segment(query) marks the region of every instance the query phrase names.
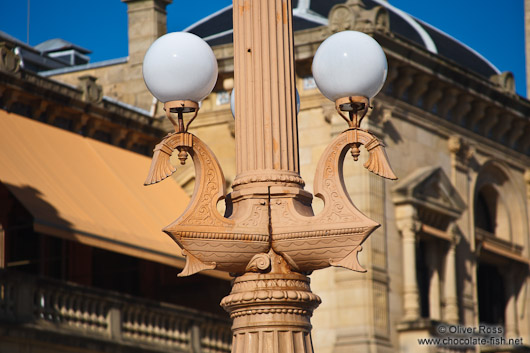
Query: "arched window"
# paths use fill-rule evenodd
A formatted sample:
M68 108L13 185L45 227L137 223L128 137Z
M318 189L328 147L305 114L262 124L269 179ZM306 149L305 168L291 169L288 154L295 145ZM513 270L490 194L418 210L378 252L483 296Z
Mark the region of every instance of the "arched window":
M527 243L525 236L525 217L524 197L520 191L510 170L498 162L490 161L483 165L477 177L475 188L473 204L473 217L475 228L475 242L478 253L476 268L476 281L478 300L478 314L480 323L495 325L504 325L506 329L506 334L516 334L518 325L516 301L522 284L520 280L515 281L511 272L518 271L527 266L526 261L523 256L523 250Z
M478 176L475 188L475 194L473 208L475 226L478 233L485 232L505 241L525 246L523 237L524 231L522 231L524 214L521 213L524 208L520 193L507 172L503 167L494 162L489 162L483 167Z
M475 226L490 233L495 234L495 210L491 204L492 199L496 199L496 197L487 192L489 187L485 187L478 192L477 197L475 203L475 210L474 214L475 222Z

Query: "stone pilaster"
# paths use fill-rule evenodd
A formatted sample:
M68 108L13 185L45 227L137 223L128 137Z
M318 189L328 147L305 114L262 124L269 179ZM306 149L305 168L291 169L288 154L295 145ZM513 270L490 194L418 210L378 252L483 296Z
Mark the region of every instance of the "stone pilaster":
M464 324L471 325L475 323L476 310L475 286L476 280L472 279L476 276L476 265L474 253L475 245L474 232L472 218L472 214L467 206L462 213L460 217L455 223L454 229L458 229L459 235L467 240L455 246L456 270L462 276L461 302L463 318L457 318ZM463 141L461 137L454 135L448 139L448 148L451 158L451 181L466 205L470 205L472 201L470 166L473 161L474 156L474 152L473 148ZM456 256L456 251L458 251L458 256ZM449 317L454 316L450 313Z
M369 194L367 195L367 204L363 208L369 217L383 226L371 234L370 242L367 242L366 249L369 264L371 268L366 279L370 284L369 292L373 301L371 306L369 322L373 323L373 327L370 331L370 339L374 342L383 337L389 338L389 299L388 266L387 259L388 255L387 244L387 232L385 208L386 188L386 180L372 173L366 173L366 170L362 170L364 178L367 178Z
M234 5L234 82L237 93L235 105L236 123L236 161L237 175L233 185L236 190L241 185L266 182L290 183L296 186L304 185L299 173L298 143L295 92L292 20L292 5L290 0L259 1L255 0L235 0Z

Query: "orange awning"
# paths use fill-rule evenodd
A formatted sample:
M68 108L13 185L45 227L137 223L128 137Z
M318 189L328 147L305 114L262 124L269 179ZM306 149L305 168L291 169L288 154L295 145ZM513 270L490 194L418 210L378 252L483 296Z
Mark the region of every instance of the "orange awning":
M142 184L150 167L150 158L70 132L23 117L0 110L0 182L4 184L34 217L34 227L36 231L93 246L182 268L185 262L180 249L161 229L177 218L188 204L189 197L172 178L156 185L146 187Z

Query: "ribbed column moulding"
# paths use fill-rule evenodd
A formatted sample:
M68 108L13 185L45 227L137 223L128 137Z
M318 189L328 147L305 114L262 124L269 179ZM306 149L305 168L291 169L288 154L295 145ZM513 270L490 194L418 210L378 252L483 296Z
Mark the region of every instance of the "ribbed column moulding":
M311 292L309 285L310 280L306 276L296 273L283 273L267 274L248 273L235 279L232 292L222 300L221 306L230 313L233 323L233 340L232 353L314 353L311 341L311 329L310 318L314 309L322 302L319 297Z
M253 181L290 181L299 180L298 144L296 112L292 20L292 6L290 0L234 0L234 41L236 138L237 176L234 185L243 184Z

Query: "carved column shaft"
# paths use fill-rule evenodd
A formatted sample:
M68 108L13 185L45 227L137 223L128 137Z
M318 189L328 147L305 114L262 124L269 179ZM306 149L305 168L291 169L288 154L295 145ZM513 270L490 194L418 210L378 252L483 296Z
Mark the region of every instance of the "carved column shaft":
M417 280L416 261L416 231L413 224L404 226L401 230L402 235L403 257L403 278L404 300L404 321L413 321L420 318L419 293Z
M445 307L444 310L444 318L446 322L454 324L459 323L458 306L457 290L456 265L456 246L455 242L451 242L446 256L445 269L444 294Z
M302 183L299 174L298 145L295 93L295 88L291 0L272 0L268 1L246 0L233 0L234 26L234 62L236 130L236 161L237 175L233 186L254 182L287 182Z

